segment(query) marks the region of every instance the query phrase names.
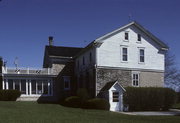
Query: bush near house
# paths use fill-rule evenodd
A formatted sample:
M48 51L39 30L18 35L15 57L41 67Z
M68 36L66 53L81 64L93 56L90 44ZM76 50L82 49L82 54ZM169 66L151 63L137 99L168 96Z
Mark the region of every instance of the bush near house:
M82 89L78 89L77 94L77 96L75 96L67 97L61 104L68 107L78 108L93 109L108 110L109 110L110 106L109 102L104 99L97 98L89 99L89 96L87 90L84 88L80 88Z
M81 103L82 103L86 102L89 98L89 96L88 92L86 88L79 88L77 91L77 96L81 99Z
M109 110L110 109L110 105L108 101L104 99L98 98L95 98L91 99L87 101L83 104L83 108L88 109L94 109L105 110Z
M126 93L124 95L124 104L127 105L128 105L129 111L141 111L158 110L168 110L175 102L176 98L176 94L173 90L168 88L152 87L142 87L138 88L134 87L127 87L126 89Z
M0 90L0 101L16 101L16 100L19 96L20 98L21 92L17 90Z
M76 96L72 96L67 98L66 98L64 102L63 103L64 106L76 108L80 108L81 106L81 101L80 97Z
M180 92L177 92L177 103L180 103Z

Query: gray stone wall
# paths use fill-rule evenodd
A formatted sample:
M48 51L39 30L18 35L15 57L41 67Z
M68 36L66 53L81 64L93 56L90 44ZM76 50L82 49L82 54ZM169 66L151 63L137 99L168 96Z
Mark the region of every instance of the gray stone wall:
M140 84L139 82L140 86L141 87L164 87L164 73L162 72L155 72L145 71L141 71L140 74Z
M99 68L98 67L97 72L96 90L96 94L98 94L100 90L104 87L107 82L115 81L118 80L119 84L123 86L123 87L132 86L132 73L134 73L134 71L130 70L113 69L109 69ZM135 71L139 73L139 87L164 87L164 74L163 72L151 71Z
M103 87L104 87L107 82L115 81L118 80L119 84L120 84L124 87L131 86L132 84L131 76L131 72L130 70L126 70L112 69L108 69L98 68L97 71L97 76L96 89L96 93L97 95L102 88Z
M65 66L65 64L52 64L52 70L53 74L54 74L58 75L62 70Z

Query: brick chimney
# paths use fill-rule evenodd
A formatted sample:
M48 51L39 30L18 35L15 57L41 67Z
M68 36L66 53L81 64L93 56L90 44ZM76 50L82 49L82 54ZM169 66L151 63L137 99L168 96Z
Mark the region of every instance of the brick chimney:
M49 42L49 46L53 46L53 36L49 36L48 38Z

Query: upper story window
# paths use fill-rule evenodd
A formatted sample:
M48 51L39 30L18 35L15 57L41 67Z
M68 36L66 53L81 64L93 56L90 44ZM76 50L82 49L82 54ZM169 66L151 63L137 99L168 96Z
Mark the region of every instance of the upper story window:
M70 76L63 76L64 84L64 90L70 90Z
M85 65L85 59L83 55L83 65Z
M139 73L133 73L132 76L132 86L137 86L135 87L139 86Z
M90 51L89 58L90 62L92 62L92 53Z
M140 41L141 41L141 35L139 34L137 34L137 40Z
M126 47L122 47L122 61L128 61L128 48Z
M139 61L140 63L144 63L145 61L145 52L144 48L140 48L139 51Z
M125 37L124 38L125 40L129 40L129 34L130 33L126 32L124 34Z

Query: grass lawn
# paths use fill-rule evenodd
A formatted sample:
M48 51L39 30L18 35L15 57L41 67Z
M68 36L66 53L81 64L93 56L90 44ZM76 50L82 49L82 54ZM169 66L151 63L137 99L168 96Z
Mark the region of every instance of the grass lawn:
M50 104L38 104L35 102L0 102L0 123L24 123L28 122L33 123L179 123L180 121L180 116L135 116L123 115L123 114L106 111L94 110L87 110L81 109L67 108L60 105Z
M178 109L180 109L180 103L176 103L178 104L173 105L173 108Z

